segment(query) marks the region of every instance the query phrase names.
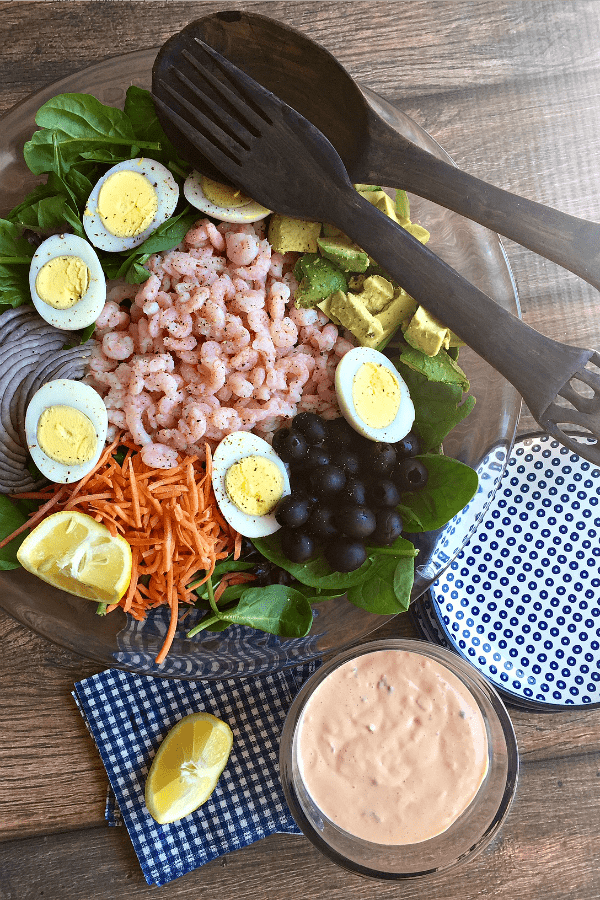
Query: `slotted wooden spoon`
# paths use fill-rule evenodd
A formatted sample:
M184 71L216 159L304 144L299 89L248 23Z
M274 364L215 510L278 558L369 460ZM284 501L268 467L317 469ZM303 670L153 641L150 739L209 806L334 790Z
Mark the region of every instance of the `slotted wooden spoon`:
M270 18L246 11L222 11L195 20L168 40L158 53L153 72L155 91L165 100L158 83L185 48L192 49L197 36L291 106L318 128L337 150L352 181L403 188L454 211L499 233L566 268L600 290L600 226L520 197L488 184L439 159L400 135L372 109L357 84L332 54L300 32ZM199 171L214 178L224 178L200 149L188 143L182 155ZM165 121L164 126L169 136L174 139L174 127Z

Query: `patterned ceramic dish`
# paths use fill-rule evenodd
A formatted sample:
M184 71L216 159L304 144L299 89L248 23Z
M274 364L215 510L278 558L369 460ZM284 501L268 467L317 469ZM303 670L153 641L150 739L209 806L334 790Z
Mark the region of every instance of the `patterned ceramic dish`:
M510 702L532 708L556 709L600 705L600 470L546 435L523 436L515 443L499 488L480 526L414 611L426 637L456 651L482 672Z

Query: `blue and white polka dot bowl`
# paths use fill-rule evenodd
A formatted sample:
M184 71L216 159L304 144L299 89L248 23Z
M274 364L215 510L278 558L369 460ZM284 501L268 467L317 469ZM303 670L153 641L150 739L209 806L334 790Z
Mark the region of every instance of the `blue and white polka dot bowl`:
M482 523L455 560L414 608L417 621L426 637L452 649L472 663L513 704L533 708L559 709L577 706L600 706L600 470L545 434L523 437L515 443L498 490Z

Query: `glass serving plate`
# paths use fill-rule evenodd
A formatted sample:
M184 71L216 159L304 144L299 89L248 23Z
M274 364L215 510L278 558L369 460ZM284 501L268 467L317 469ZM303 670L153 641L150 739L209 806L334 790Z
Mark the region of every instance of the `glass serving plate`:
M200 615L192 609L178 630L167 660L159 668L154 662L168 628L167 610L157 609L142 624L118 610L104 617L95 615L95 604L55 590L21 569L0 574L0 607L40 635L99 664L157 676L195 679L246 676L287 666L352 646L390 618L370 614L340 598L317 606L313 628L305 639L284 640L249 628L232 626L221 633L204 632L191 640L185 636ZM477 526L492 499L512 445L520 409L520 397L508 382L466 347L459 356L477 401L473 412L446 438L444 452L473 467L479 473L480 487L473 501L442 530L420 536L413 599L419 597L451 562ZM149 89L156 48L114 57L52 84L29 97L3 116L0 143L0 216L5 216L40 179L33 177L22 160L22 146L35 129L35 113L42 104L59 93L74 92L92 93L105 104L120 106L131 83ZM431 231L430 248L469 280L514 314L520 314L517 291L502 245L495 234L470 221L425 200L410 195L412 219ZM402 134L440 158L451 161L444 151L416 122L367 89L364 93L377 112Z

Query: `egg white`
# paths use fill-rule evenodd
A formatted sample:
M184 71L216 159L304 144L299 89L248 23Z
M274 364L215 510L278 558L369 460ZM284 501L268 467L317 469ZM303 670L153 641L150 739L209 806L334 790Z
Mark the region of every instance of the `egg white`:
M349 424L360 434L373 441L395 443L407 435L414 422L415 412L408 388L393 364L385 355L374 349L365 347L355 347L343 356L336 368L335 381L336 393L341 412ZM400 389L400 400L395 417L390 424L382 428L376 428L367 424L360 416L355 406L352 394L354 377L363 363L372 363L385 366L393 375L397 381Z
M35 464L42 474L51 481L61 483L71 483L79 480L94 468L104 448L107 434L108 418L106 407L100 395L89 385L69 379L56 379L45 384L34 394L27 408L25 419L25 430L28 449ZM49 457L38 444L37 429L39 418L46 408L58 405L67 406L78 410L87 416L92 423L96 434L96 451L91 460L84 464L67 466Z
M195 171L189 175L184 183L183 192L188 202L206 214L220 221L240 224L258 221L270 214L269 210L252 200L243 206L237 207L220 207L211 202L204 194L201 182L201 175Z
M83 217L84 229L91 243L105 251L116 252L135 248L141 244L163 223L172 216L179 198L179 188L173 174L164 166L155 160L143 158L128 159L110 168L95 185L88 199ZM112 175L121 171L131 171L143 175L149 180L156 190L158 205L157 212L148 227L137 235L130 237L119 237L108 231L102 221L97 209L99 192L106 180Z
M266 458L277 466L283 478L283 496L288 495L291 490L287 471L283 462L267 442L250 432L234 432L223 439L216 448L213 458L212 479L213 488L218 505L225 519L239 533L249 538L265 536L273 533L281 527L275 518L274 512L261 516L252 516L239 509L228 497L225 485L225 476L231 466L248 456L258 456Z
M68 330L79 330L93 323L98 317L104 306L106 299L106 280L98 257L92 246L85 240L73 234L56 234L45 240L37 249L32 259L29 272L29 281L32 300L37 311L48 323L57 328ZM51 260L61 256L73 256L83 260L90 273L90 281L86 291L79 301L68 309L56 309L44 301L36 291L36 279L42 267Z

